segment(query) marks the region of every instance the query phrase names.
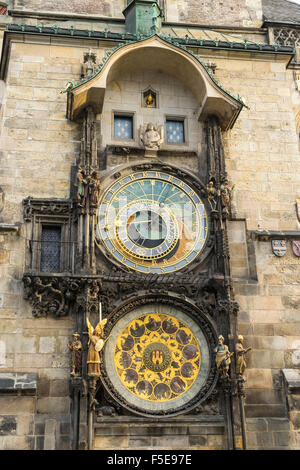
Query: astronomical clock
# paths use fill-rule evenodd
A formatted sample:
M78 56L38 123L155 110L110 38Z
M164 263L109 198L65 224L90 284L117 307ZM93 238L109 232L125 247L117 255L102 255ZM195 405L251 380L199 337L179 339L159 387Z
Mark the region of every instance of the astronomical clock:
M192 278L205 282L207 272L201 272L211 255L213 228L211 214L204 187L189 172L184 175L171 166L165 167L156 163L149 165L142 164L124 168L116 174L109 175L102 183L103 191L97 208L96 241L100 257L111 265L111 279L126 279L126 283L107 283L108 296L116 298L115 304L110 303L106 336L106 345L102 354L101 379L106 396L112 397L118 408L146 416L173 416L192 410L210 395L215 385L217 378L212 347L217 341L215 321L189 297L197 288ZM152 279L152 288L148 283Z
M204 203L195 190L182 180L171 175L164 171L137 171L120 178L106 189L99 205L97 231L98 239L102 244L104 251L111 255L111 259L118 264L139 273L160 275L178 272L192 263L204 249L207 239L209 229L207 212Z

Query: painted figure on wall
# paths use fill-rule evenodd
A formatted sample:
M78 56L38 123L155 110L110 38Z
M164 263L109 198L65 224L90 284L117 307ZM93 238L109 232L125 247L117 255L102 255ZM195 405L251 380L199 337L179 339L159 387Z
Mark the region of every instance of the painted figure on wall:
M88 375L93 376L100 376L101 371L100 370L101 359L100 358L100 353L105 343L104 336L104 328L107 322L107 319L100 321L97 325L95 329L93 327L87 317L87 322L89 338L88 349L88 356L87 360L88 370Z

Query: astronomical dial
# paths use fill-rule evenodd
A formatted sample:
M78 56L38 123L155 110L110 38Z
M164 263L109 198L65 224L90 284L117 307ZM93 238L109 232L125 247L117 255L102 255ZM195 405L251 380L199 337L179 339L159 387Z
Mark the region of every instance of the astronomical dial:
M98 209L97 237L104 245L107 251L113 256L115 260L127 267L139 272L153 274L164 274L177 271L185 267L193 261L203 249L207 238L208 225L206 212L203 202L193 189L180 179L160 171L137 172L121 178L108 188L104 194Z

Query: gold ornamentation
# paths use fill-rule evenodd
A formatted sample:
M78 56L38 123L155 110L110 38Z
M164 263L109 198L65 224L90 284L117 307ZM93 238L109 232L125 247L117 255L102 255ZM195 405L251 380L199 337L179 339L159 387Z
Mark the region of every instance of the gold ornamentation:
M131 321L122 331L116 341L114 356L115 367L122 384L132 393L140 398L154 402L162 402L172 400L185 393L194 383L200 370L201 360L201 355L198 342L191 330L181 321L170 315L158 313L154 313L141 316Z
M244 349L243 344L244 339L242 335L238 335L237 340L238 338L238 341L235 346L236 360L236 374L242 376L243 376L246 369L245 354L251 350L252 349L251 347Z
M89 338L89 345L87 362L88 368L88 375L93 376L100 376L100 362L101 364L100 356L100 352L105 344L104 335L104 329L106 322L107 324L107 319L100 321L97 325L95 329L93 327L87 317L87 323Z

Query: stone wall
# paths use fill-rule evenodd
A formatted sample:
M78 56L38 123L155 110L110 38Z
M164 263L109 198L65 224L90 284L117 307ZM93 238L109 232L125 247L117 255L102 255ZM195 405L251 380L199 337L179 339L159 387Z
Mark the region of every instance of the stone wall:
M196 23L204 25L215 25L260 27L262 23L262 9L261 0L241 0L233 1L213 0L215 1L205 0L200 2L197 0L166 0L166 20L170 22L192 23Z
M173 77L163 73L132 71L121 75L117 80L113 80L107 87L101 122L102 142L104 148L107 145L129 145L138 147L141 145L139 135L140 128L150 122L165 127L166 118L181 119L185 120L185 143L178 145L170 144L165 141L162 145L160 149L171 151L175 149L185 151L192 151L197 152L199 143L202 139L202 127L195 116L197 111L197 104L191 92L183 84ZM118 139L113 135L113 121L114 113L119 111L133 115L134 137L132 140ZM158 107L154 108L141 107L143 92L147 90L149 86L153 88L157 94Z
M208 417L200 419L193 417L184 416L179 418L163 419L153 421L148 420L146 424L143 418L130 417L108 418L98 418L95 428L95 450L115 450L118 441L118 450L157 450L161 449L168 450L174 450L178 449L185 450L220 450L226 448L226 438L224 422L222 418Z
M65 117L66 105L66 95L60 95L59 91L70 77L77 78L80 74L81 49L14 43L12 47L6 86L5 102L2 108L1 163L0 185L5 193L5 204L0 220L9 224L22 222L22 201L26 196L68 198L70 191L70 169L78 154L80 135L78 125L67 121ZM70 448L70 402L68 397L70 357L67 346L73 332L72 319L33 318L30 304L23 299L22 277L25 267L24 251L29 249L25 225L18 233L0 233L1 246L0 255L0 331L1 339L0 372L37 373L37 395L29 397L1 396L1 413L3 421L12 420L17 424L7 435L4 428L1 437L4 449L53 448Z
M292 100L293 78L283 62L252 58L223 58L211 55L210 59L218 64L216 76L225 87L242 96L250 109L243 110L233 130L225 136L227 166L230 178L234 184L233 215L237 220L231 223L230 243L235 294L241 308L238 320L239 333L244 334L246 346L251 345L253 350L248 356L246 409L249 425L249 441L253 447L259 447L259 441L266 433L271 436L265 446L284 447L295 445L295 433L290 427L280 372L282 368L299 368L300 331L299 312L300 299L299 282L299 259L292 254L290 243L286 257L277 258L272 254L270 242L249 240L249 231L256 229L259 221L263 229L284 230L295 230L299 228L295 211L295 200L299 195L299 151L294 117L297 101ZM1 216L6 223L22 222L21 202L26 196L68 198L70 189L70 169L78 157L80 136L79 125L65 120L66 95L60 95L59 91L69 79L78 79L83 53L87 48L62 45L12 43L3 114L0 186L5 192L6 202ZM37 448L52 447L67 448L70 444L69 435L70 403L68 398L69 356L67 344L73 331L72 321L68 319L33 319L30 305L23 300L22 276L24 271L24 253L27 248L26 231L23 226L20 233L0 234L1 247L0 254L0 367L1 372L37 373L37 391L35 396L0 397L3 429L9 435L2 435L4 448ZM183 434L187 446L192 442Z
M227 2L222 0L204 0L200 2L197 0L164 0L165 16L165 21L171 22L192 23L207 25L217 25L255 27L260 27L262 23L262 11L261 0L239 0ZM74 0L71 2L64 0L14 0L14 8L39 11L60 12L83 14L91 14L110 17L124 18L122 12L127 4L125 0L87 0L83 2L79 0Z
M270 230L299 230L294 201L299 195L299 147L293 109L299 109L299 96L295 97L292 73L285 70L285 64L262 61L216 61L219 67L217 74L224 84L242 95L250 109L244 109L234 128L225 139L226 145L227 167L231 181L235 184L233 202L233 212L237 220L231 222L229 234L232 272L236 297L240 307L238 326L239 333L244 335L246 346L252 346L253 350L247 356L248 369L246 373L247 386L246 411L250 428L249 442L252 447L270 447L295 446L297 437L288 419L281 369L286 368L300 368L300 332L299 311L300 299L299 276L299 259L292 253L291 240L287 239L287 254L280 259L272 253L271 241L256 240L250 232L257 229ZM266 421L261 421L260 417L266 417ZM267 421L272 417L278 421ZM279 434L271 434L277 430Z
M111 17L111 16L123 18L122 12L126 4L126 0L85 0L84 2L80 0L72 0L72 2L65 0L14 0L14 9L22 9L39 11L62 12L80 14L91 14Z

